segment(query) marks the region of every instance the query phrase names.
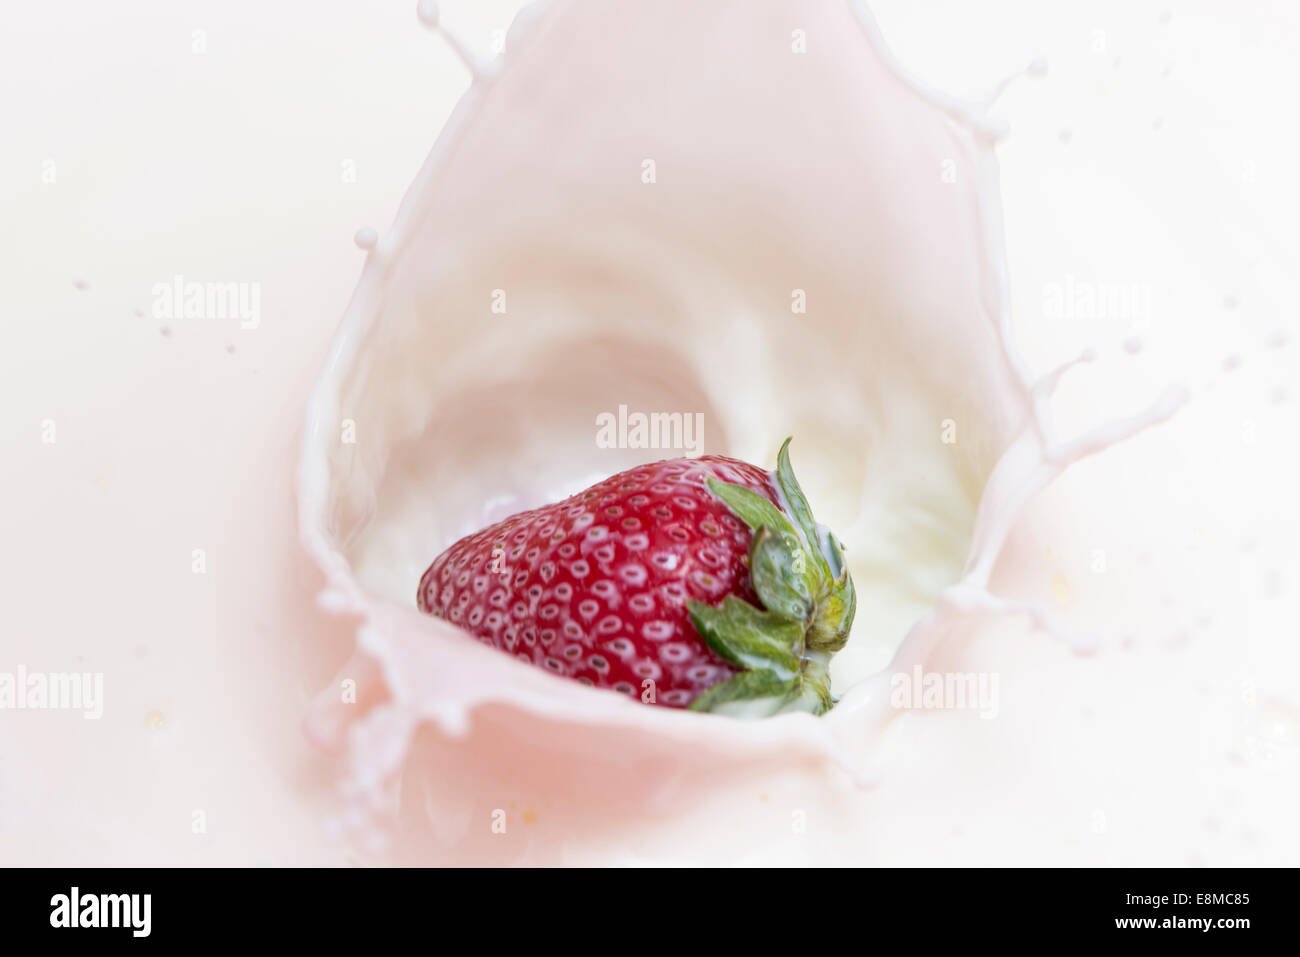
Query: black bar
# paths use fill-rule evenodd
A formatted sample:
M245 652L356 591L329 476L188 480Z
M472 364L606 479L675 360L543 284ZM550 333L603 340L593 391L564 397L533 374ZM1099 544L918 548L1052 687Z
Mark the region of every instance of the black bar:
M640 873L555 870L545 874L524 870L431 871L418 869L9 869L0 871L0 929L6 946L24 941L57 943L75 934L78 944L145 942L247 943L251 941L292 941L296 946L413 938L441 948L453 928L457 934L485 934L479 942L495 949L501 934L519 933L528 946L562 945L568 925L586 943L676 938L680 946L703 932L702 920L739 946L767 948L763 930L753 945L741 945L745 929L785 926L816 934L829 947L877 950L887 937L919 934L914 943L1063 942L1130 939L1140 945L1171 943L1179 948L1198 939L1228 945L1290 940L1294 926L1295 871L1258 869L655 870ZM119 927L51 926L68 923L75 886L82 919L117 914ZM131 900L116 895L148 895L148 936L143 931L144 896ZM106 908L100 895L115 895Z

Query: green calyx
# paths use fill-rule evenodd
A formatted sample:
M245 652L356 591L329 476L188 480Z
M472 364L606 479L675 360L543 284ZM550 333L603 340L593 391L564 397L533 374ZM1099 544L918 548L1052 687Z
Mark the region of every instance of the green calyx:
M778 455L777 481L786 511L746 487L708 479L708 488L754 532L749 554L750 578L762 609L731 595L716 607L690 600L686 606L697 631L710 648L740 671L702 694L690 706L692 710L760 717L793 710L822 714L833 706L828 670L829 658L847 642L855 611L855 593L839 541L830 532L818 526L790 465L787 438Z

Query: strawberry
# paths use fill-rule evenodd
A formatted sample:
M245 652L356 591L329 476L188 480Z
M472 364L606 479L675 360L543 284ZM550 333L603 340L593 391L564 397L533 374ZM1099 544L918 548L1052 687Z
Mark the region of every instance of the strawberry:
M561 502L518 514L458 541L433 561L419 582L419 609L454 623L483 642L554 673L662 705L753 716L798 709L820 714L832 706L827 667L831 655L845 645L855 612L854 590L838 539L816 523L790 466L787 439L780 451L775 475L735 459L718 456L673 459L629 469Z

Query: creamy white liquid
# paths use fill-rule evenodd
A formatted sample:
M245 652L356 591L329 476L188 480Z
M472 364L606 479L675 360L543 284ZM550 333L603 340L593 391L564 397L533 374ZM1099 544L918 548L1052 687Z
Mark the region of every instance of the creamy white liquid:
M572 807L594 792L637 813L708 800L710 784L751 773L772 781L828 761L865 786L890 730L889 679L967 638L986 615L1025 616L1085 652L1090 645L1040 608L997 597L989 581L1011 542L1024 504L1072 464L1172 415L1186 394L1170 388L1149 408L1076 437L1056 434L1049 398L1067 367L1036 375L1019 355L1011 322L994 143L1006 132L981 103L959 101L920 87L891 58L864 4L800 6L797 17L708 10L684 2L660 4L629 45L600 34L595 3L535 5L512 31L503 68L490 74L456 43L476 77L410 190L395 222L374 247L312 403L299 483L302 536L330 580L322 604L363 618L355 658L339 673L386 702L359 715L333 684L322 692L307 726L324 746L347 746L355 807L399 814L402 828L442 845L471 833L468 807L490 806L508 768L521 764ZM840 704L822 720L796 714L751 723L648 708L555 679L484 647L414 609L414 586L430 559L456 538L515 511L554 500L622 467L672 455L596 448L593 418L616 407L704 412L706 449L770 467L782 437L794 434L793 459L819 518L843 537L860 599L852 640L831 669ZM763 80L708 74L712 42L752 47L754 59L792 57ZM574 88L558 62L610 80L602 89ZM790 53L792 25L818 37L818 57ZM679 73L658 75L661 46L673 45ZM792 290L806 290L807 313L790 312ZM854 156L852 164L826 164L830 148ZM490 311L495 291L505 291L506 312ZM644 159L655 161L655 183L642 181ZM401 808L391 801L403 776Z

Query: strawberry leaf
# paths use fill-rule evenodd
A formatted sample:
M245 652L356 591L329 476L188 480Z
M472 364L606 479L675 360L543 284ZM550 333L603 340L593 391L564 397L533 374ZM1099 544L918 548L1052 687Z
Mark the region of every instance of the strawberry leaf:
M761 671L745 671L706 690L690 704L690 710L710 712L720 710L727 705L745 703L754 704L766 700L769 704L761 709L764 716L783 710L784 706L799 696L800 688L798 680L794 678L782 678L771 672Z
M847 642L856 610L856 592L848 572L841 545L833 534L827 533L826 538L831 560L830 569L836 577L825 594L818 600L806 638L808 648L815 651L836 652L842 649Z
M847 642L856 609L856 596L850 580L846 578L843 583L839 583L825 596L818 603L806 636L807 648L814 651L836 652L842 649Z
M847 575L847 565L843 552L843 544L828 530L825 536L826 543L824 549L827 554L828 565L830 573L833 579L838 582Z
M708 488L716 495L743 521L755 532L766 525L775 531L795 534L794 528L781 510L765 497L745 487L723 482L710 477L707 481Z
M829 655L815 655L805 661L800 675L787 679L767 671L750 671L742 672L704 692L691 703L690 710L727 713L749 717L763 717L785 712L801 711L820 716L830 710L835 703L830 691L826 665Z
M809 549L819 549L820 535L809 504L794 474L790 460L788 450L792 437L787 437L780 449L778 456L777 480L792 515L804 534Z
M767 609L800 621L808 620L813 610L813 583L810 578L806 553L799 539L793 534L773 532L769 526L762 526L755 535L750 557L750 577L756 593Z
M805 629L804 623L773 612L763 611L730 594L719 606L711 606L695 601L687 601L687 610L701 638L719 655L733 664L746 669L770 672L783 679L790 679L799 673L801 645Z

